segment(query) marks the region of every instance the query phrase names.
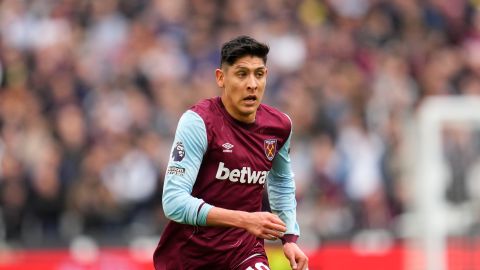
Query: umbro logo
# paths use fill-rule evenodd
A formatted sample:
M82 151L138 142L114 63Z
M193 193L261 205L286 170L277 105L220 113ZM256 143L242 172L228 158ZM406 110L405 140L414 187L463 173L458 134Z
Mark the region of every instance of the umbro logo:
M232 152L232 148L235 146L231 144L227 142L228 143L225 143L222 145L223 149L224 147L223 152L230 152L228 153Z

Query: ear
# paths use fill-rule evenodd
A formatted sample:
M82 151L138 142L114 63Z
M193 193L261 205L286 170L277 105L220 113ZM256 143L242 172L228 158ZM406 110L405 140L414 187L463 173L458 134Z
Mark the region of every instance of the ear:
M224 87L224 73L222 69L216 69L215 72L216 82L219 87L222 88Z

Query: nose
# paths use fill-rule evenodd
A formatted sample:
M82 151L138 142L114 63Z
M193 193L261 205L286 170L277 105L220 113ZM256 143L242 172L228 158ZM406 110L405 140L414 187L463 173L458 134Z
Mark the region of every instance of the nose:
M258 86L258 82L254 75L250 75L252 76L249 76L249 78L247 82L247 90L253 91L257 90Z

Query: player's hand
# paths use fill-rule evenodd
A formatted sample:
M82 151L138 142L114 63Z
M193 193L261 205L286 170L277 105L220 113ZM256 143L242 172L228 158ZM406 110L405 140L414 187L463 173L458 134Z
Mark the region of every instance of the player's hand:
M283 250L286 257L289 261L292 268L292 269L297 270L308 270L308 258L304 253L298 246L296 243L290 243L292 242L288 243L283 244Z
M277 216L271 213L267 212L256 212L252 213L249 213L244 221L244 229L257 237L270 240L275 240L283 236L286 231L286 226L284 222Z

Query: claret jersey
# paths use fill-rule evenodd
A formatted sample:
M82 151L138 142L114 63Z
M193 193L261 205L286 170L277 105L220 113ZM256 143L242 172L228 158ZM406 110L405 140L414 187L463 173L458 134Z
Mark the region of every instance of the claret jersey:
M263 239L259 239L242 229L234 228L205 226L208 212L214 206L228 209L252 212L261 211L263 188L268 187L271 211L277 214L287 225L287 234L299 235L299 230L295 215L295 189L289 156L289 148L291 132L291 121L286 115L271 107L261 104L257 110L255 122L251 124L240 122L231 117L223 106L220 96L199 102L184 114L179 121L165 178L163 198L164 213L172 220L166 227L154 255L154 261L156 270L171 269L234 269L246 259L259 254L264 254Z

